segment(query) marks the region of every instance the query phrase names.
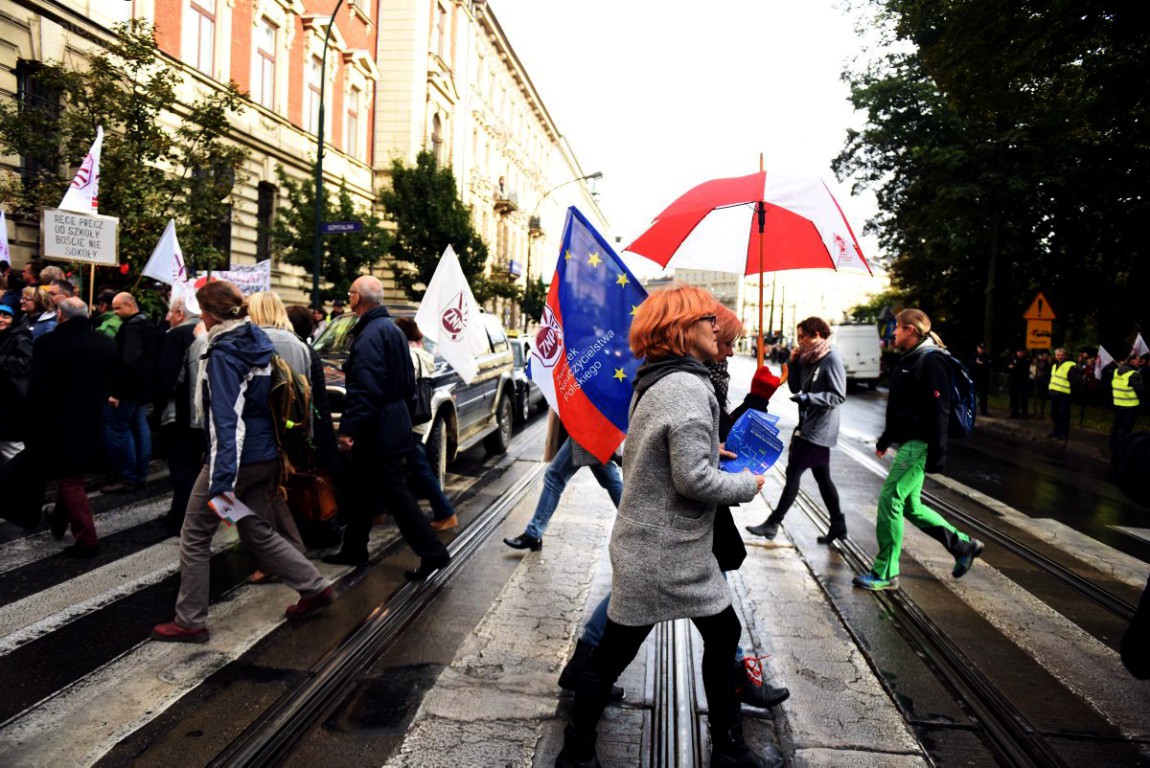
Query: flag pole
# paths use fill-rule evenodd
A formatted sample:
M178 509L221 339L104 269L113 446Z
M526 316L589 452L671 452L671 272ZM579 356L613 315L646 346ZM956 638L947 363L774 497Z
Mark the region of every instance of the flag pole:
M89 284L89 311L93 307L94 295L94 285L96 266L93 262L91 266Z

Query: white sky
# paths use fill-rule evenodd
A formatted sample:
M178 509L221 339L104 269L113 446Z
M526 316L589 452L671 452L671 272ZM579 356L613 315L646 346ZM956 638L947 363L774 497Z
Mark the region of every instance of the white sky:
M717 0L708 4L678 0L590 0L561 4L544 0L488 0L493 11L561 132L566 136L586 173L601 171L605 177L597 183L601 207L625 248L668 203L691 187L710 178L743 175L757 171L761 152L768 172L823 177L839 199L867 257L877 252L875 239L862 236L863 225L876 208L872 197L851 198L850 183L839 184L830 169L831 160L844 147L847 127L862 124L847 100L848 88L839 75L861 44L854 31L854 22L830 0ZM834 273L806 271L805 276L818 277L823 295ZM876 278L870 290L882 290Z

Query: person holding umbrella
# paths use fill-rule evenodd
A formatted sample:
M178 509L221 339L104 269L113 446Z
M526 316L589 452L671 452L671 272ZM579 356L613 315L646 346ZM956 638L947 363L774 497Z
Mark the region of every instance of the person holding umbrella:
M601 641L577 687L571 716L555 766L596 766L597 726L616 680L638 652L656 622L690 617L704 640L702 675L708 702L713 765L766 766L744 743L732 665L742 628L712 548L712 528L717 505L751 501L764 484L762 475L724 473L719 470L719 408L704 361L717 356L715 301L706 291L685 285L653 293L636 310L630 333L630 350L645 361L636 373L625 456L623 493L610 544L613 579L607 624ZM773 766L783 763L776 750L771 756Z

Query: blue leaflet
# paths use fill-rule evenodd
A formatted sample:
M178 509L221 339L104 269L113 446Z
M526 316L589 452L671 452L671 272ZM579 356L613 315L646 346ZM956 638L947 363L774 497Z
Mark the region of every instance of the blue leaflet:
M748 470L755 474L763 474L777 461L783 450L784 445L780 438L777 426L778 416L754 410L747 410L735 423L728 434L725 444L725 449L736 454L736 459L727 459L720 462L720 469L727 472L736 473Z

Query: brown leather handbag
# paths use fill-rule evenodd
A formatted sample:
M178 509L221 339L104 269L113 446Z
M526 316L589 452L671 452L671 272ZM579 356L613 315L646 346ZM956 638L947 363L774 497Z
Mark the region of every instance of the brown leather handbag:
M338 513L338 504L331 475L323 470L316 469L310 472L296 472L288 476L285 483L288 506L292 513L314 521L327 521Z

